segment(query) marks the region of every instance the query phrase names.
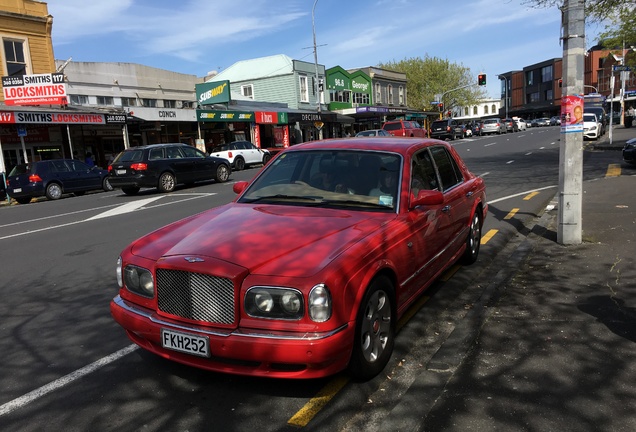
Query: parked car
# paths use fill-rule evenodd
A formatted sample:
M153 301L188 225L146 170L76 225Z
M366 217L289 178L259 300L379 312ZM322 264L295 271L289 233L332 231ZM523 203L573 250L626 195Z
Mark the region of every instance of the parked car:
M481 122L477 121L474 121L469 124L469 129L470 127L473 136L480 136L481 134Z
M462 137L464 138L473 136L472 135L472 128L467 124L461 124L461 127L463 132Z
M482 122L481 133L482 135L507 133L506 127L502 119L496 118L487 119Z
M97 167L90 167L81 161L73 159L54 159L15 165L9 174L6 181L6 192L20 204L27 204L34 198L45 196L50 200L57 200L64 194L72 193L77 196L82 196L86 191L97 190L111 191L113 189L109 181L108 171Z
M444 140L447 138L451 140L454 140L458 138L462 138L464 136L464 132L462 124L457 120L449 118L450 119L437 120L432 123L430 129L430 137L437 139Z
M526 122L523 118L513 118L517 126L517 129L520 131L526 131L528 126Z
M382 129L388 132L393 136L408 137L427 137L427 132L417 121L395 120L393 121L388 121L383 124Z
M562 124L561 123L561 118L558 116L554 116L550 118L549 122L550 126L554 126Z
M383 129L370 129L372 130L367 130L359 132L354 136L357 137L361 137L378 136L382 137L383 136L392 136L390 133Z
M230 162L224 158L209 156L196 148L185 144L174 143L156 144L144 146L132 147L121 152L108 167L110 184L114 187L119 188L127 195L137 194L141 188L156 188L161 192L172 192L178 184L192 184L198 181L210 180L214 179L217 182L226 182L231 172Z
M228 144L224 144L214 147L210 153L211 156L227 159L234 170L239 171L249 166L261 164L265 165L271 158L270 152L266 149L257 148L252 142L241 140L239 141L235 141Z
M636 165L636 137L631 139L627 140L622 150L622 156L624 161L630 164Z
M584 113L583 118L583 135L584 139L593 139L595 140L599 138L600 134L601 126L595 114L591 113Z
M506 132L510 132L513 133L518 131L518 127L516 123L513 119L509 118L507 118L503 120L506 127Z
M540 118L536 119L536 125L539 127L550 126L550 119L546 117L542 117L544 118Z
M601 125L600 135L604 135L606 131L607 127L609 123L609 118L604 108L596 106L584 106L584 113L592 113L596 115L598 120Z
M275 156L251 182L237 182L232 189L239 194L235 201L171 224L137 240L125 247L117 261L118 295L111 301L111 313L134 343L169 360L212 371L272 378L316 378L334 374L347 368L356 379L369 379L381 372L390 359L395 342L397 322L425 290L454 262L474 263L478 257L482 226L488 210L484 180L470 172L453 147L439 140L392 138L362 138L316 141L296 145Z

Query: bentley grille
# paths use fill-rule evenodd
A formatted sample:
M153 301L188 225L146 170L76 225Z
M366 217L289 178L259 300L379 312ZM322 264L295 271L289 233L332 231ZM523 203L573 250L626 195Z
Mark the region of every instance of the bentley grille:
M231 324L235 321L234 292L233 282L229 279L203 274L176 270L156 269L158 307L160 311L188 319L218 324Z

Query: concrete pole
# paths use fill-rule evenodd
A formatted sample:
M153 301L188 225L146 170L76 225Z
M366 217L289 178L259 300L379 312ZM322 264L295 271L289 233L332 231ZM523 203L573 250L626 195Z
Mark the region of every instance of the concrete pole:
M568 130L568 126L562 127L561 135L559 181L558 223L557 236L558 244L578 244L582 243L582 193L583 137L582 128L575 128ZM563 9L563 67L565 95L583 95L584 71L585 37L584 33L585 29L584 0L564 0Z

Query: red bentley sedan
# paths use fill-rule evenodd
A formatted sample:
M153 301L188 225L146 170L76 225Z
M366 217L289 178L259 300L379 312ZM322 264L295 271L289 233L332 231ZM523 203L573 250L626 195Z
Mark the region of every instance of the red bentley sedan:
M125 248L118 260L117 275L120 291L111 303L111 313L134 343L167 359L212 371L246 375L288 378L313 378L329 375L348 368L354 377L367 380L382 371L391 357L396 335L396 323L403 313L444 270L459 260L469 264L476 261L479 251L482 225L488 211L484 180L471 173L454 149L445 142L423 138L392 138L382 137L317 141L296 145L278 154L250 183L240 182L233 186L238 196L233 202L177 222L142 237Z

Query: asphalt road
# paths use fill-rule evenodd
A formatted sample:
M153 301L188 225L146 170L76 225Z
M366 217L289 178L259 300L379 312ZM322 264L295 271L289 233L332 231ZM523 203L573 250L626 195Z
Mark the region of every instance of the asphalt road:
M514 233L541 213L554 196L558 186L560 128L534 128L520 133L454 141L454 145L471 170L486 179L490 212L484 227L485 237L479 261L471 267L455 267L436 283L407 318L402 320L393 358L383 374L366 383L351 382L346 374L320 380L288 381L248 378L209 373L168 362L134 347L110 316L108 304L117 291L114 266L119 252L130 241L168 223L233 200L232 181L251 179L258 168L234 173L227 184L206 183L165 195L150 190L131 198L116 191L0 208L0 363L0 431L211 430L236 431L325 430L369 430L386 416L414 381L418 369L433 356L502 265ZM584 152L585 178L603 177L609 164L620 162L620 152Z

